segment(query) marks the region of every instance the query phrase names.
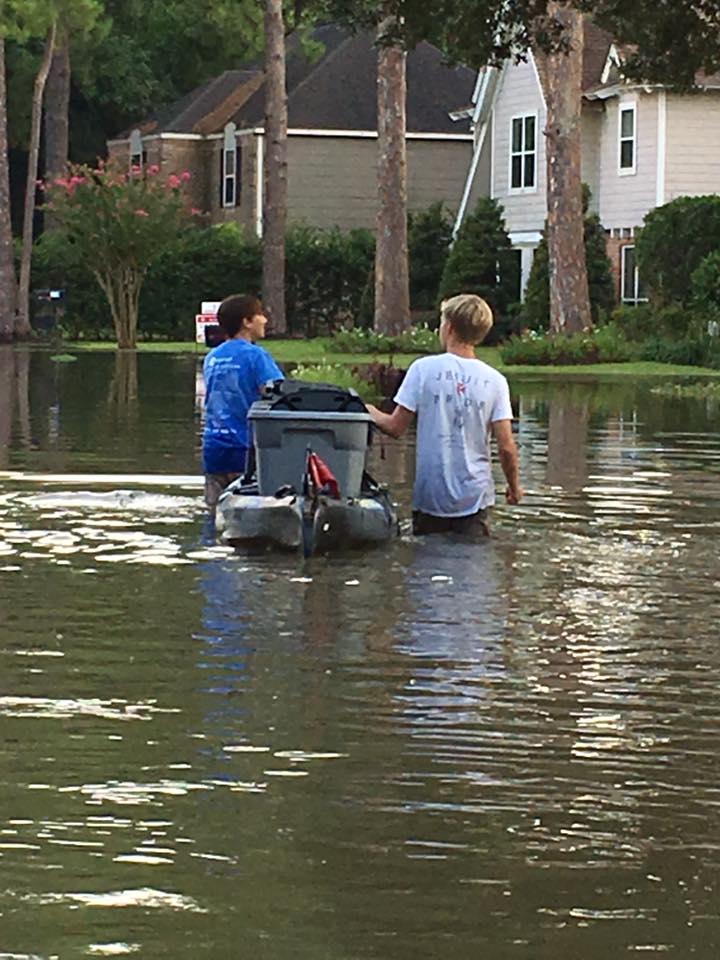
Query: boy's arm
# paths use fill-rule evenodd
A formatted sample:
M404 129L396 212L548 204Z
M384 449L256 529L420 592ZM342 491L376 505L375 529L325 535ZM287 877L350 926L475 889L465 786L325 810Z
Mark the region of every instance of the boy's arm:
M384 433L395 438L400 438L407 430L411 424L415 415L411 410L399 404L395 406L395 410L390 414L381 411L371 404L367 404L367 409L374 421L376 426Z
M525 493L520 485L518 451L512 431L512 420L497 420L490 425L497 443L500 463L507 482L506 499L509 504L519 504Z

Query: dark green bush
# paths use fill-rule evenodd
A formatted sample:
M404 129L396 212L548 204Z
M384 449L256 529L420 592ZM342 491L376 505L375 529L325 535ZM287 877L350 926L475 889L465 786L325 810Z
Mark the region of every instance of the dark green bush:
M597 215L588 213L590 194L587 187L584 192L584 238L589 292L593 321L599 323L603 315L611 312L616 300L611 264L607 254L607 240L605 231ZM525 294L524 315L526 324L533 330L545 330L549 329L550 308L549 285L549 264L546 231L536 250L532 268Z
M690 302L692 292L692 276L707 256L720 249L720 195L695 197L680 197L661 207L654 209L646 216L643 227L636 240L636 252L639 269L651 300L656 305Z
M430 311L437 307L438 293L452 238L453 221L448 210L440 203L435 203L426 210L409 214L408 222L408 238L410 277L410 303L413 311Z
M375 245L372 233L366 230L354 230L344 234L338 228L327 231L308 226L292 226L288 232L286 240L286 308L289 333L297 335L309 336L331 332L338 327L353 321L358 314L363 293L373 266Z
M651 339L661 339L676 340L702 333L706 323L702 312L678 305L672 305L658 308L645 303L634 306L626 305L616 308L612 315L613 323L619 327L627 339L633 342L641 342Z
M199 311L201 301L218 301L233 293L245 292L257 295L261 288L261 250L258 240L250 239L233 223L188 231L156 261L149 271L140 297L140 327L145 334L168 339L191 339L194 335L194 316Z
M694 308L707 315L708 319L717 319L720 315L720 249L711 253L705 258L694 272L691 278L691 299Z
M446 262L440 286L439 299L445 299L463 293L474 293L484 298L492 307L496 316L503 317L510 304L519 300L518 282L519 272L516 252L512 250L510 240L504 224L502 207L494 199L482 198L473 212L463 222Z
M650 338L640 345L639 359L649 361L681 365L698 366L720 369L720 343L717 338L713 338L705 334L693 336L687 336L677 339L669 339L656 336Z
M262 257L259 240L248 238L237 225L227 224L208 228L194 228L183 233L149 269L140 297L140 338L191 339L194 334L193 320L202 300L220 300L234 292L261 293ZM328 331L356 315L374 257L374 239L369 231L354 231L344 234L337 230L326 231L296 226L288 231L286 281L288 327L291 333L307 335ZM48 233L36 246L33 281L35 287L62 286L67 289L67 310L63 330L72 339L112 339L114 335L110 315L103 294L88 268L70 265L61 245Z

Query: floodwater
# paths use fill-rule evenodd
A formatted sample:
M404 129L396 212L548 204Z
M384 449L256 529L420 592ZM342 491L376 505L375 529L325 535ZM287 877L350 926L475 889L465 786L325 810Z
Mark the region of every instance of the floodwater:
M476 960L601 960L630 953L716 959L720 953L720 412L710 401L662 399L645 383L513 384L527 501L522 508L498 508L491 542L473 546L441 537L402 540L380 551L310 561L271 554L236 555L214 542L203 515L198 478L199 423L195 357L86 355L64 364L43 353L0 350L0 472L0 533L0 958L267 958L271 960ZM374 446L373 469L392 487L406 517L413 463L411 441Z

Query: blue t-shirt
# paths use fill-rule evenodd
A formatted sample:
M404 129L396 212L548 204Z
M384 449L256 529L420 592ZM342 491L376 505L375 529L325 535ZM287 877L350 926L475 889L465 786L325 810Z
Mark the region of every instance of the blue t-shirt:
M259 398L261 388L269 381L283 379L283 374L274 360L266 350L244 339L240 338L226 341L211 351L205 359L203 369L206 391L206 422L203 439L203 468L205 473L241 473L245 468L247 451L252 442L247 417L251 404Z

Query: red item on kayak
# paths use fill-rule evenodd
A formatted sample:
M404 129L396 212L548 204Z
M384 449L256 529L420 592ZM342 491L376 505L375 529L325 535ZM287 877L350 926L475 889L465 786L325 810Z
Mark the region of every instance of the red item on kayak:
M338 482L335 476L325 462L311 450L308 454L307 467L311 482L317 492L321 491L336 499L340 499L340 494Z

